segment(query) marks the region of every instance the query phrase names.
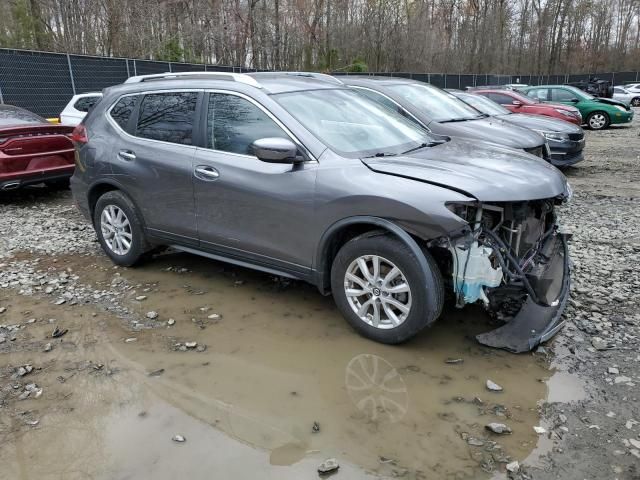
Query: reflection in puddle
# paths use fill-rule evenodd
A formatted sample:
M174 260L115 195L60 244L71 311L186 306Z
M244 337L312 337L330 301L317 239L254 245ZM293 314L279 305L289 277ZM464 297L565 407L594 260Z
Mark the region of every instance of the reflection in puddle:
M84 452L75 472L99 478L212 478L216 472L226 478L313 478L318 463L328 457L339 458L341 478L365 478L364 470L385 476L404 474L409 478L481 478L479 463L484 462L498 469L506 456L522 461L532 450L538 439L531 426L538 424L536 402L545 396L545 385L538 380L549 373L532 355L515 355L482 347L475 342L474 335L491 328L480 308L448 312L436 325L405 345L389 346L365 340L352 331L334 307L332 299L322 296L312 287L295 282L285 287L268 276L185 255L164 255L138 269L117 269L118 274L136 288L124 300L142 316L150 309L159 312L160 320L175 319L175 326L136 332L137 342L123 343L129 335L114 318L107 322L104 343L94 347L103 356L121 367L107 388L87 378L83 387L94 395L99 408L91 408L84 398L75 398L75 410L46 421L49 427L29 433L29 443L20 448L32 459L58 445L41 468L28 467L26 478L56 478L46 472L56 457L67 460ZM79 272L83 281L102 289L111 284L116 269L100 257L95 268L80 262L96 262L96 258L59 258L56 267ZM503 451L494 453L466 444L461 433L499 442ZM486 433L483 425L492 422L507 423L515 433L499 437ZM205 352L172 351L173 344L189 340L208 347ZM0 460L16 464L10 448L0 446ZM485 390L488 378L505 388L500 394ZM170 442L175 433L187 437L185 445ZM148 377L147 372L165 369L160 377ZM446 364L446 358L462 358L462 363ZM91 320L78 324L78 329L90 329ZM147 299L139 303L133 299L144 292ZM56 441L63 431L67 442ZM211 312L222 316L211 321ZM313 432L314 421L321 429Z

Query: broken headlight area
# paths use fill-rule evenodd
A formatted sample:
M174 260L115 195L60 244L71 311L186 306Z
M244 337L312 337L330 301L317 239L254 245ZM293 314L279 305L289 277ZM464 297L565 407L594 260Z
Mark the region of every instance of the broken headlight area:
M476 337L483 344L516 352L528 351L555 334L562 326L561 315L568 296L570 272L567 245L568 235L559 232L554 209L557 199L487 204L480 203L448 204L447 208L468 223L469 229L455 237L442 240L439 246L448 249L450 255L449 280L458 308L471 303L482 302L493 317L505 322L500 328Z

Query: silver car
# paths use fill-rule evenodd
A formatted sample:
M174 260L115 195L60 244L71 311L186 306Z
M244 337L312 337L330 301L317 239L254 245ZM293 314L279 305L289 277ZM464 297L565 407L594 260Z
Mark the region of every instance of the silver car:
M562 325L561 314L569 293L569 263L566 235L559 231L554 208L572 194L564 176L554 167L532 155L506 147L431 135L405 118L329 78L308 74L166 74L132 78L128 83L105 90L103 99L72 133L77 149L77 167L71 183L75 200L94 227L104 251L117 265L135 265L159 245L313 283L324 294L332 293L340 312L359 333L376 341L393 344L408 340L438 319L447 295L459 306L479 301L494 315L512 320L498 329L478 337L485 344L514 351L526 351L553 335Z
M640 89L635 92L630 89L626 88L622 86L615 86L613 93L613 99L617 100L629 105L636 107L640 107Z

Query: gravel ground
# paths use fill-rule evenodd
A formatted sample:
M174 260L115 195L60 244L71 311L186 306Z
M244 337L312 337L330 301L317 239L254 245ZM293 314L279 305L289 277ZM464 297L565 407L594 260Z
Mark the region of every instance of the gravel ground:
M566 328L538 353L547 353L550 366L566 373L568 379L581 386L559 399L540 404L541 423L546 429L532 458L519 468L510 463L509 477L513 479L640 479L640 306L638 300L640 249L640 204L640 139L638 135L639 115L632 126L587 133L587 160L565 172L576 192L572 202L561 209L562 223L574 236L570 246L574 265L574 283L570 304L565 314L568 321ZM76 270L69 272L56 267L56 258L102 256L94 233L75 209L68 191L52 192L46 189L31 189L0 197L0 291L47 297L56 306L87 304L118 316L134 331L160 325L154 316L134 311L124 299L144 295L145 285L130 285L115 266L109 273L108 280L99 284L88 285ZM4 305L0 304L0 353L9 351L8 344L25 325L11 325L3 322ZM8 396L7 391L0 391L0 410ZM39 395L36 384L28 395Z

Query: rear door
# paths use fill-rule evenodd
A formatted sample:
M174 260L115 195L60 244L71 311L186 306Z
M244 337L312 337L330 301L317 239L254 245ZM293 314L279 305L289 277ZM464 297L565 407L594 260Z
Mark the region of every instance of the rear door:
M575 106L579 103L580 99L575 93L567 89L561 88L550 88L550 98L551 102L556 103L560 103L568 105Z
M317 162L312 160L299 164L280 164L263 162L253 155L250 146L257 139L271 137L287 138L301 145L280 122L255 100L234 92L217 91L208 93L202 124L205 131L205 147L198 150L194 164L194 187L199 237L203 248L216 251L231 257L244 258L267 267L282 268L308 274L312 259L312 245L308 233L313 230L314 220L313 213Z
M125 130L114 144L112 170L117 180L126 186L126 191L131 195L142 212L146 227L152 234L167 240L193 245L197 244L197 234L192 180L193 160L196 149L194 143L198 133L195 120L202 96L202 91L186 91L154 92L142 95L122 97L109 111L112 123ZM126 112L132 112L129 119Z

